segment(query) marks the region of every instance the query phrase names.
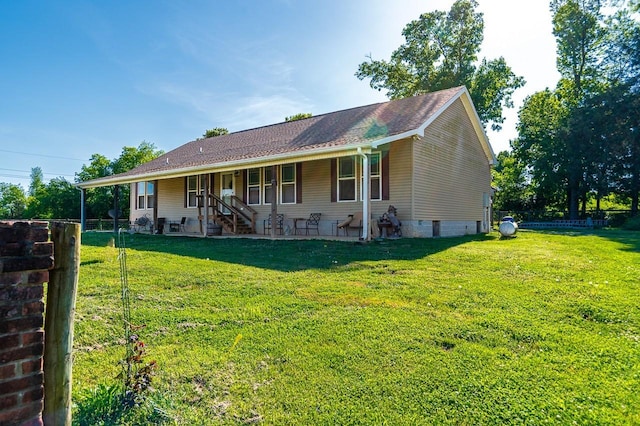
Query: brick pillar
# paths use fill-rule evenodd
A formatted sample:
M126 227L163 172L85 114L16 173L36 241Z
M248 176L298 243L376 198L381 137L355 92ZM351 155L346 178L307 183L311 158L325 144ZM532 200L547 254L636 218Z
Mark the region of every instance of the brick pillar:
M25 426L42 425L43 393L43 354L44 342L43 319L44 306L43 299L43 284L49 280L48 270L53 267L53 243L49 241L48 223L41 222L0 221L0 424Z

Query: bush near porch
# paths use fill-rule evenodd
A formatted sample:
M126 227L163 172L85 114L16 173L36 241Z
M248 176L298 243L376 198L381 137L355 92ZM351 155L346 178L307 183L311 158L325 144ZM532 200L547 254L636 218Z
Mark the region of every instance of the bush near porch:
M640 232L600 230L563 232L521 231L514 239L499 239L497 233L446 239L405 239L361 244L331 241L282 241L239 239L201 239L140 235L127 236L129 279L134 323L147 325L140 333L147 345L148 357L159 361L153 399L176 424L520 424L640 424ZM122 358L120 285L117 249L109 245L110 234L84 234L80 283L77 301L73 396L80 404L88 389L114 382L119 370L117 361Z

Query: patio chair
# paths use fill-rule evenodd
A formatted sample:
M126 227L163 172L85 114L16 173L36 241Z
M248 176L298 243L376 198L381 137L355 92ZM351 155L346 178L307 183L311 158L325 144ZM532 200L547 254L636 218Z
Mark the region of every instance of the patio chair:
M349 229L355 229L361 231L363 227L362 222L362 212L357 212L351 215L348 215L347 219L341 222L337 223L336 235L339 235L339 231L342 229L346 235L344 236L349 236Z
M301 227L296 224L296 228L295 230L297 235L298 230L305 230L305 234L309 236L309 230L315 230L319 236L319 224L321 213L311 213L308 219L304 223Z
M276 217L275 224L275 228L277 232L278 230L281 236L283 233L284 214L277 214ZM265 236L267 234L267 230L271 230L272 226L272 216L273 215L269 214L268 218L263 221L264 231Z
M185 232L185 226L187 218L186 217L182 217L180 222L171 222L170 225L170 232L181 232L179 231Z

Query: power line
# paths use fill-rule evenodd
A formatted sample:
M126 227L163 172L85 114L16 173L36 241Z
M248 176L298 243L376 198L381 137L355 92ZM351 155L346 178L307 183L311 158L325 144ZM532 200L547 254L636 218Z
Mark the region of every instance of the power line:
M77 161L90 161L86 159L80 159L67 157L59 156L44 154L31 153L16 151L1 149L0 148L0 152L4 152L23 155L42 157L68 160Z
M63 176L70 177L75 177L75 175L64 174L60 173L54 173L42 172L43 175ZM20 170L4 168L0 168L0 170L14 172L25 173L29 173L29 177L31 173L31 171Z

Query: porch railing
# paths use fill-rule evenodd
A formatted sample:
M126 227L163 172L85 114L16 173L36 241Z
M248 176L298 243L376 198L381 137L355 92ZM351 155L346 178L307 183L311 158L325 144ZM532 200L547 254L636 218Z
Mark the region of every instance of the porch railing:
M255 219L257 212L245 204L238 198L234 196L231 197L231 204L228 204L219 197L214 194L209 194L210 204L213 210L213 218L229 231L235 234L239 234L239 223L250 223L250 232L255 234ZM239 220L240 216L244 219Z

